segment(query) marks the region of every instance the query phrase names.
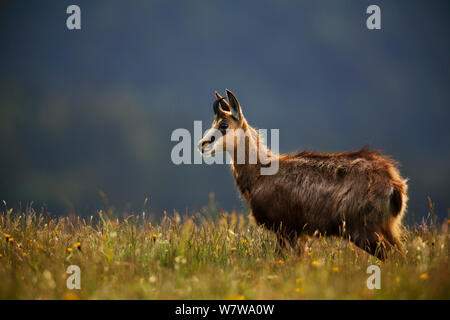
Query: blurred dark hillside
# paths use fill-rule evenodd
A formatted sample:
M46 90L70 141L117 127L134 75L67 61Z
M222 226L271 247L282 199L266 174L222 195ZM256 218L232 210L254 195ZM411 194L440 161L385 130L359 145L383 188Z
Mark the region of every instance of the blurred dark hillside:
M208 194L213 192L219 205L227 210L242 207L227 165L175 165L171 162L170 152L175 143L170 141L171 132L178 127L193 130L193 120L204 120L204 129L212 121L213 90L231 89L237 94L249 122L259 128L280 128L280 152L308 149L330 152L358 149L367 144L388 154L400 162L402 174L410 179L410 210L419 217L427 212L427 196L431 197L440 216L446 218L450 204L450 131L448 122L450 118L450 25L448 1L400 1L380 2L383 29L371 31L366 28L366 8L372 1L123 1L0 1L0 197L11 205L32 200L39 204L46 203L52 213L63 214L73 210L80 214L93 211L105 203L99 193L105 192L110 205L140 210L146 196L153 212L195 210L208 203ZM82 31L69 31L66 27L66 9L69 4L79 4L82 12Z

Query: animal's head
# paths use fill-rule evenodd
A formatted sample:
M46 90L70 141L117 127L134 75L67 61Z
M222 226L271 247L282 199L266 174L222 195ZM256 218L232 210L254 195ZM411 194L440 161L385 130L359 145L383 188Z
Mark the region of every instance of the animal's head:
M198 147L201 153L205 156L212 156L216 153L234 150L233 149L236 144L236 133L245 131L247 126L238 101L235 95L227 89L226 93L228 101L217 92L215 92L216 100L213 105L214 117L211 128L199 142Z

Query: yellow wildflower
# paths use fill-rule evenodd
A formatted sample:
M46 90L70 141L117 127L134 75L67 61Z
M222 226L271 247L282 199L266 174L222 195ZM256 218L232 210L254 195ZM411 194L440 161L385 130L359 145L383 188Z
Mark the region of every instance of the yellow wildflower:
M338 250L339 255L340 254L343 254L343 251L342 250Z
M428 275L427 273L422 273L419 278L422 280L427 280L429 276Z
M232 247L230 250L231 252L235 252L237 249L238 248Z
M279 265L284 264L284 261L281 259L280 259L275 263Z
M62 300L80 300L78 296L74 293L70 292L68 292L64 294L62 298L64 299Z
M247 240L245 239L243 239L241 240L242 244L246 245L247 244Z
M82 243L78 242L74 244L74 247L78 249L79 250L81 250L81 244Z
M216 248L217 251L219 251L223 248L219 245L217 245Z
M152 235L153 240L156 240L158 236L156 235L158 234L154 233Z
M10 238L7 240L11 243L15 242L14 241L14 238Z
M355 253L355 249L353 247L351 250L352 253Z
M302 278L296 278L296 284L301 284L302 282Z
M297 287L296 289L295 287L295 292L297 293L301 293L302 291L302 289Z
M67 248L67 252L70 253L74 250L71 248Z
M335 273L339 272L339 268L337 267L333 267L332 271L333 269L333 273L334 271Z
M27 255L27 253L23 252L22 255L24 257L28 256Z
M9 234L4 234L6 240L7 240L8 242L9 238L11 238L11 235Z
M312 261L311 265L312 263L312 266L319 266L319 262L317 261Z

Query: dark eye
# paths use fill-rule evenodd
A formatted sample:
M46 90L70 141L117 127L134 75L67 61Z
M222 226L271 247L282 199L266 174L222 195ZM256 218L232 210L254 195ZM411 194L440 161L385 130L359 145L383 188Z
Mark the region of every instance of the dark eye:
M230 125L226 122L222 121L219 126L219 129L222 130L226 130L229 126Z

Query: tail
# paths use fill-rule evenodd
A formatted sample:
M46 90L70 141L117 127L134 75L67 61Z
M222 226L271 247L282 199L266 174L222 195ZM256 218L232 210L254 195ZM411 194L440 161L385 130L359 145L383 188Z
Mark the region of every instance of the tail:
M390 212L392 216L396 217L403 214L406 209L408 197L407 196L407 186L406 181L395 181L392 187L390 198Z
M408 198L407 193L407 180L402 178L397 171L392 180L391 181L392 186L391 189L391 193L389 199L389 209L391 217L390 221L387 227L387 241L392 245L398 248L402 248L402 243L401 239L403 238L404 230L401 223L403 216L406 211Z

